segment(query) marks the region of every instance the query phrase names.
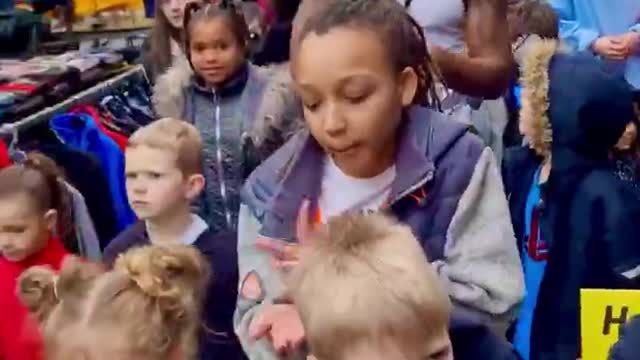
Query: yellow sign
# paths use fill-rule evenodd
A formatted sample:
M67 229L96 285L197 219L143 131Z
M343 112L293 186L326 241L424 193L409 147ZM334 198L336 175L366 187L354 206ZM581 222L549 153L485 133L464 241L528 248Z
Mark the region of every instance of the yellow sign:
M582 360L606 360L612 346L618 341L620 327L636 315L640 315L640 291L628 290L606 290L584 289L581 293L581 318Z

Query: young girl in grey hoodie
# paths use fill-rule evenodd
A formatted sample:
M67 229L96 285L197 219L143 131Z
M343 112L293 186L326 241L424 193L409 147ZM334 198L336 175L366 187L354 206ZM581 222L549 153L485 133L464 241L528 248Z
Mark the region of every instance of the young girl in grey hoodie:
M172 117L184 119L194 124L201 133L204 145L204 171L206 182L205 194L199 203L200 213L214 232L235 230L239 208L238 192L246 176L293 132L298 118L295 98L289 93L287 72L274 68L262 68L254 66L246 60L248 33L244 17L231 1L221 1L216 4L189 4L185 12L185 43L186 59L176 62L163 76L159 77L154 89L155 110L160 117Z

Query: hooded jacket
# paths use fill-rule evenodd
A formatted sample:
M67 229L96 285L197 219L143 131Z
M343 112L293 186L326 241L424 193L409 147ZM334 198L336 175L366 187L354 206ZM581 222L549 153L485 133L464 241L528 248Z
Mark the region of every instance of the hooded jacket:
M531 359L575 359L579 352L579 292L581 288L635 288L640 270L640 244L637 240L634 222L640 215L640 203L633 195L631 188L624 184L612 174L607 155L621 135L626 125L634 116L630 89L623 79L608 73L604 65L588 55L572 55L557 52L557 45L544 40L529 50L522 69L523 105L520 116L529 116L537 121L537 127L553 138L551 145L552 170L544 191L540 223L543 236L549 245L549 256L537 300L531 332ZM541 159L532 150L521 148L508 151L504 175L515 230L522 250L524 240L524 209L528 188Z
M391 187L391 200L387 210L402 222L412 227L432 264L445 284L456 306L454 311L472 321L491 322L508 316L521 299L523 294L523 279L506 200L494 156L465 126L451 121L442 114L421 107L413 107L407 111L405 122L401 129L396 157L396 177ZM249 338L248 329L253 319L266 304L280 301L286 289L280 275L271 266L269 254L256 250L255 242L259 235L294 242L293 230L299 207L304 198L317 200L320 192L324 151L309 133L303 132L297 135L255 170L243 188L238 235L239 270L241 282L254 273L261 283L260 296L249 299L240 294L234 320L236 331L249 358L253 360L279 359L267 340L254 341Z
M213 232L235 230L239 205L239 191L247 175L263 160L282 144L301 124L301 108L289 88L289 78L285 68L263 68L246 64L230 79L218 89L214 90L200 86L187 59L180 59L163 75L156 80L153 99L156 113L162 117L171 117L192 122L200 132L203 140L204 172L206 183L205 193L199 205L201 215L210 226Z

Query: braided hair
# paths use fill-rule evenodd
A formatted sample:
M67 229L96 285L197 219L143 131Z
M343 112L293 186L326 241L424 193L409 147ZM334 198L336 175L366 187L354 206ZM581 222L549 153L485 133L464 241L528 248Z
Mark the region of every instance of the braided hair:
M408 67L413 68L418 77L418 87L413 103L419 105L441 106L437 95L436 84L442 80L437 68L428 51L423 29L401 4L394 0L343 0L331 2L306 19L297 40L300 44L309 33L325 34L333 28L341 26L363 26L380 34L383 38L385 44L389 44L387 48L393 65L397 71L401 71ZM405 5L409 5L412 1L406 1Z
M190 48L190 44L191 32L194 25L202 21L215 19L222 16L228 23L232 32L241 46L245 47L249 39L249 32L247 24L242 11L232 0L221 0L214 3L207 2L203 4L198 2L189 2L185 8L184 20L184 35L185 51L190 62L191 61Z

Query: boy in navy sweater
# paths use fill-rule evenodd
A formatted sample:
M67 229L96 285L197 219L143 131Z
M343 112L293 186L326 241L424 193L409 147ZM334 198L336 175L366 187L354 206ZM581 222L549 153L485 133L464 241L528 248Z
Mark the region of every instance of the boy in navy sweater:
M202 173L202 140L197 130L187 122L166 118L144 127L132 135L126 150L126 188L129 202L140 221L127 229L112 241L104 251L104 261L112 266L118 256L131 248L152 244L158 245L176 243L192 245L202 252L210 263L213 275L204 304L199 359L243 359L244 355L233 331L232 318L236 303L238 278L236 244L234 234L213 234L203 219L191 212L191 204L203 190L204 180Z

